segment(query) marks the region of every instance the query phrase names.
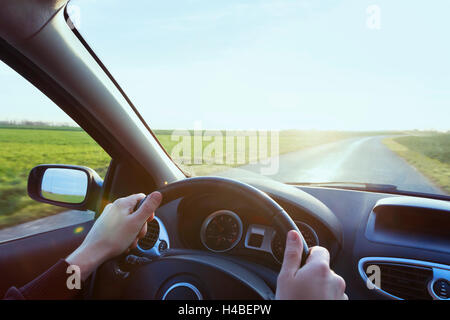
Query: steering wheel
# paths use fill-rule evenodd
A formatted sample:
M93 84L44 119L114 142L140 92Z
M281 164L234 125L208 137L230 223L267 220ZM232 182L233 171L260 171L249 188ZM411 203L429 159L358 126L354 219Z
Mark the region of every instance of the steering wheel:
M127 278L120 282L120 288L114 288L115 292L119 292L120 298L125 299L236 299L272 299L274 295L273 291L262 278L254 271L263 267L251 268L248 263L244 264L229 256L197 250L169 249L156 259L146 260L147 262L132 268ZM295 230L301 234L295 223L282 207L265 193L247 184L226 178L218 177L194 177L172 183L159 190L163 196L161 206L179 198L194 194L210 193L237 197L253 207L274 226L284 239L290 230ZM108 285L111 281L104 264L97 272L96 286ZM308 247L302 235L303 248L302 263L306 261L309 251ZM111 289L100 288L100 292L106 292ZM137 205L136 209L143 203L144 199Z

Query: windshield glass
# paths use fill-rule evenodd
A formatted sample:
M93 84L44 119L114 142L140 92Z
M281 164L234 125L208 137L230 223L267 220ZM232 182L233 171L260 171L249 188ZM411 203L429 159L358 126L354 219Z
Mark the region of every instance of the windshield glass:
M72 1L68 9L72 22L128 95L172 158L190 175L222 175L235 178L258 177L293 183L334 183L338 185L361 183L407 191L445 195L450 193L450 42L445 40L450 26L448 15L450 4L447 0L435 1L368 1L265 0L257 1L143 1L81 0Z

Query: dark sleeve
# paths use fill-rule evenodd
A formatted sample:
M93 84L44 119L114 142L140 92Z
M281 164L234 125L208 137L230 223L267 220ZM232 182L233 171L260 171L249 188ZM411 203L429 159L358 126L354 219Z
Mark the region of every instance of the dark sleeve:
M4 299L11 300L56 300L73 299L77 297L81 290L77 289L69 289L67 286L67 280L70 274L66 273L69 265L64 259L60 259L58 262L45 272L35 279L18 289L15 287L11 287L6 293Z

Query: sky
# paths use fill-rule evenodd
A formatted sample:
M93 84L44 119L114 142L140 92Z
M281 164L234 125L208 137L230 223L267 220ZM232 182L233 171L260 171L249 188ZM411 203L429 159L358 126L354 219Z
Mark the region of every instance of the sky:
M450 27L450 2L446 0L425 1L389 0L261 0L243 1L233 0L135 1L105 0L73 0L71 13L81 33L120 84L153 129L192 128L199 122L204 129L284 129L361 130L450 129L450 42L446 41ZM24 91L23 81L1 65L0 74L2 105L0 119L35 119L67 123L67 116L57 109L30 86Z
M74 195L85 196L87 191L88 180L87 175L84 171L78 170L73 170L54 168L50 168L45 171L42 181L41 188L44 191L58 194L63 195Z

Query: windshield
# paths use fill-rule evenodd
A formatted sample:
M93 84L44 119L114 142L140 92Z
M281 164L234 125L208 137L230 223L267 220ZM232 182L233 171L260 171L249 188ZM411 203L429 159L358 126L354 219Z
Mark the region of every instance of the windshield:
M136 106L174 161L190 175L221 175L236 178L258 177L299 184L330 183L341 185L360 183L414 192L446 195L450 193L450 62L450 42L445 40L450 26L448 15L450 4L447 0L435 1L365 1L268 0L256 1L141 1L82 0L71 2L68 11L72 22Z

